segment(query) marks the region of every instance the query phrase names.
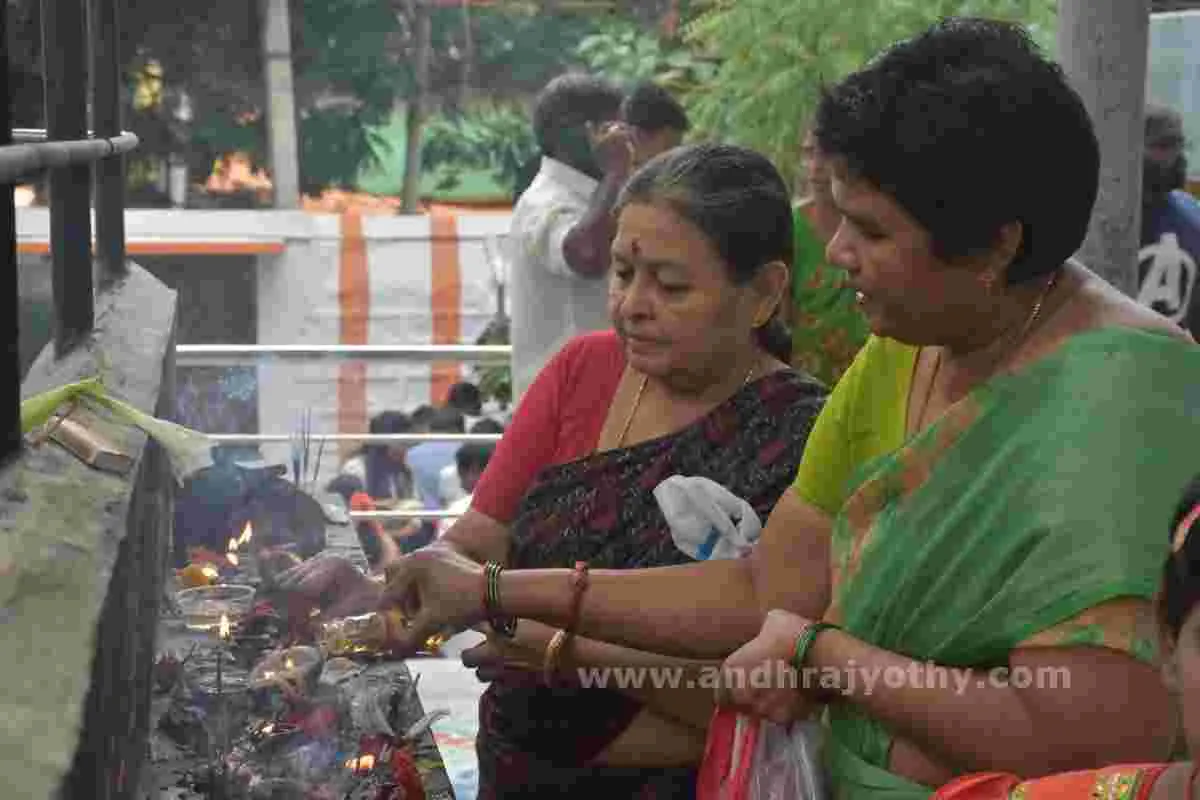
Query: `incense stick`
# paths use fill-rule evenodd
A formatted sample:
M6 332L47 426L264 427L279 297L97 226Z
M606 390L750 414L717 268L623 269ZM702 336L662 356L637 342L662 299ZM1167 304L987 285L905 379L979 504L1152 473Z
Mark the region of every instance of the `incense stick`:
M309 461L311 442L311 408L306 408L304 417L302 451L303 453L302 464L302 474L306 483L309 477ZM298 484L298 488L303 489L303 485Z
M311 491L315 493L317 489L317 481L320 473L323 457L323 453L327 439L323 437L319 442L314 472L312 479Z

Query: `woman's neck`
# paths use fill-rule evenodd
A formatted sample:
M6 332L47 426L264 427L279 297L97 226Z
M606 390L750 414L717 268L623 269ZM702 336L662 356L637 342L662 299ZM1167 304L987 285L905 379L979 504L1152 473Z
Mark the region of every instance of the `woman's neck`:
M1035 331L1053 313L1055 290L1063 281L1044 277L1016 287L1012 287L993 309L974 315L977 319L969 327L971 334L960 341L946 344L943 351L943 359L948 367L959 373L985 377L990 376L1007 360L1015 354Z
M743 357L731 358L728 363L738 365L717 375L678 374L655 378L649 378L649 382L655 385L656 390L672 402L687 406L714 406L728 399L757 375L761 374L765 360L763 353L753 348Z

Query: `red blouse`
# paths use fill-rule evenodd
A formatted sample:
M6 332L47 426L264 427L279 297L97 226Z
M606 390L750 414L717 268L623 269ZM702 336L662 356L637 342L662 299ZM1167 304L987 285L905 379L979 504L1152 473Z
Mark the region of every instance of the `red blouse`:
M624 346L612 330L586 334L572 339L547 363L527 390L475 489L471 503L472 509L504 524L515 518L520 501L544 468L582 458L594 451L625 366Z

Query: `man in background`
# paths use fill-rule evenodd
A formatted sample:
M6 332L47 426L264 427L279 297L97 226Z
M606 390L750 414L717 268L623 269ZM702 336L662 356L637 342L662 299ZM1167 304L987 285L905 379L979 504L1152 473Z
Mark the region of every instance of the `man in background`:
M552 80L538 96L533 113L533 128L542 156L538 173L514 207L508 243L511 293L511 334L514 400L518 400L546 361L572 336L608 327L606 274L615 224L611 214L617 195L633 168L634 144L629 129L618 121L623 94L611 83L599 77L569 73Z
M647 81L636 86L623 101L621 108L621 119L631 128L635 148L634 161L635 169L659 154L679 146L690 127L690 123L684 108L667 90L652 82Z
M1200 259L1200 203L1184 190L1187 178L1187 164L1182 119L1175 110L1152 103L1146 108L1141 247L1138 256L1139 302L1159 312L1200 338L1200 300L1197 296L1197 264Z
M420 443L408 449L405 458L405 463L412 476L416 495L426 510L438 510L443 507L439 491L439 477L442 469L455 463L455 454L462 443L454 441L434 441ZM456 410L448 407L435 410L428 426L431 433L452 434L464 434L463 415Z
M483 416L483 398L479 387L473 383L464 381L453 384L448 390L446 406L460 412L464 418L464 426L468 429Z
M462 481L462 463L460 459L453 463L443 468L439 476L439 496L441 504L444 508L451 509L465 497L473 491L473 483L469 489ZM501 434L505 431L503 425L492 419L485 417L474 423L467 431L471 434ZM494 448L492 444L479 446ZM462 453L461 447L455 459ZM469 446L464 443L463 448Z
M474 489L486 468L495 449L493 444L469 443L463 445L456 454L456 470L462 494L447 506L447 510L460 515L469 510ZM454 523L457 518L449 518L439 521L437 535L439 539Z

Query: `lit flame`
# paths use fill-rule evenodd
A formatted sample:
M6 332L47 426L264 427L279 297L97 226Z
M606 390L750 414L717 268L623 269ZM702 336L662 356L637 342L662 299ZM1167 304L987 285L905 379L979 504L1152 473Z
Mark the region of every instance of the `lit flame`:
M206 577L212 580L219 578L219 571L214 567L210 565L206 565L201 568L201 573Z
M236 554L240 547L249 543L253 535L253 527L251 522L247 521L240 535L229 539L227 546L226 560L234 567L239 566L239 556Z
M291 671L295 669L295 665L293 660L290 656L286 659L285 666L285 670Z
M355 771L369 771L373 769L375 764L375 756L372 754L365 754L357 758L353 758L346 761L345 765L347 769Z
M267 723L262 727L261 732L263 735L267 735L271 734L274 730L274 723Z
M229 620L226 614L223 613L220 618L219 627L219 636L222 640L230 638L231 634L231 628Z

